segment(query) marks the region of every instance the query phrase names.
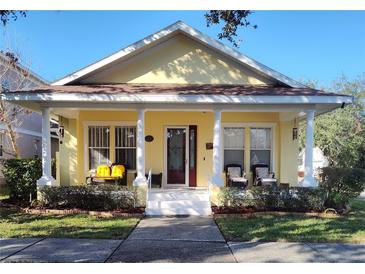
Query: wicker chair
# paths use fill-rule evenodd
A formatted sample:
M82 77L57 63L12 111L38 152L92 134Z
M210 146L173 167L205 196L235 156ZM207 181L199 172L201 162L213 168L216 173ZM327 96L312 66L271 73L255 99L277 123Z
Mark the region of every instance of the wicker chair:
M226 178L228 186L233 187L235 187L246 188L248 184L248 180L247 180L245 172L243 170L241 165L233 164L228 164L230 165L226 165Z

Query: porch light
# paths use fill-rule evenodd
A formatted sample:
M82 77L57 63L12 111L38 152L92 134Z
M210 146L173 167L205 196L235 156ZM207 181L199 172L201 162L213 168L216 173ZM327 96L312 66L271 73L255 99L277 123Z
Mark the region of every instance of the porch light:
M298 138L298 131L296 119L294 119L293 135L293 140L299 139Z
M61 125L60 124L58 132L59 140L60 144L64 143L63 142L64 136L64 127L65 126Z

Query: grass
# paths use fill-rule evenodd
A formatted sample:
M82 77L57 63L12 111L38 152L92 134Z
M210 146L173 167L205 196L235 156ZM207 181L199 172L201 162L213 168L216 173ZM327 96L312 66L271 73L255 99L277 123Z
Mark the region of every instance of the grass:
M355 199L351 204L352 210L348 215L339 217L325 218L301 216L280 216L280 217L269 215L251 217L247 218L239 217L227 217L223 218L217 217L216 221L220 229L227 240L236 241L275 241L298 242L332 242L355 243L365 243L365 201Z
M139 221L139 218L135 217L118 217L104 218L93 216L79 214L73 215L34 215L20 212L14 209L0 207L0 238L34 237L54 237L77 238L92 238L115 239L123 239L127 237Z
M0 238L35 237L56 237L79 238L92 238L115 239L123 239L127 237L137 224L140 218L134 217L118 217L104 218L80 214L72 215L34 215L20 212L13 208L4 207L0 205ZM0 186L0 200L7 199L9 194L9 189L5 186Z

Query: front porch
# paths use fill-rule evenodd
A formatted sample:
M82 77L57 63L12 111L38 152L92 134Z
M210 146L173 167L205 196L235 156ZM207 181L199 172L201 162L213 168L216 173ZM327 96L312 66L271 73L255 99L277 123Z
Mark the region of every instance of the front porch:
M266 164L280 182L294 186L298 184L297 171L298 140L293 135L293 130L298 127L299 120L306 119L307 125L307 149L313 146L311 126L314 110L301 107L294 112L292 108L286 110L283 106L280 112L272 110L272 107L267 106L259 108L235 109L204 109L200 111L188 109L169 110L153 109L99 109L52 107L52 115L58 118L64 134L61 139L58 168L60 176L56 179L60 185L76 185L85 184L85 179L97 165L118 163L127 166L128 186L146 184L146 175L150 169L153 174L161 174L161 185L162 189L189 187L207 187L211 184L222 186L226 185L225 168L227 164L239 164L247 175L249 185L253 185L252 165L259 163ZM42 158L47 164L49 156L46 141ZM47 113L50 109L42 108L42 113ZM307 161L308 171L310 167L311 162ZM42 138L49 139L46 133ZM48 184L54 184L51 178ZM305 159L312 159L310 155ZM50 118L44 115L45 120Z

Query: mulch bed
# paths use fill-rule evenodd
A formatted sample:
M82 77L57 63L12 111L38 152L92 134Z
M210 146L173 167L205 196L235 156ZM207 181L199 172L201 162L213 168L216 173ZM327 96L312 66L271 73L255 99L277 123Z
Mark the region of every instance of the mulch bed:
M108 218L113 217L142 217L146 209L141 207L128 209L124 209L108 211L85 210L77 209L78 208L72 209L56 209L37 207L29 207L2 201L1 200L0 206L11 208L15 208L20 211L25 213L38 215L42 214L57 215L68 215L83 214L93 216L104 217Z
M294 212L272 211L258 211L253 208L239 207L222 207L212 206L212 211L214 216L219 218L230 217L240 217L247 218L251 217L267 215L278 216L306 216L315 217L330 218L339 217L340 215L333 212Z

